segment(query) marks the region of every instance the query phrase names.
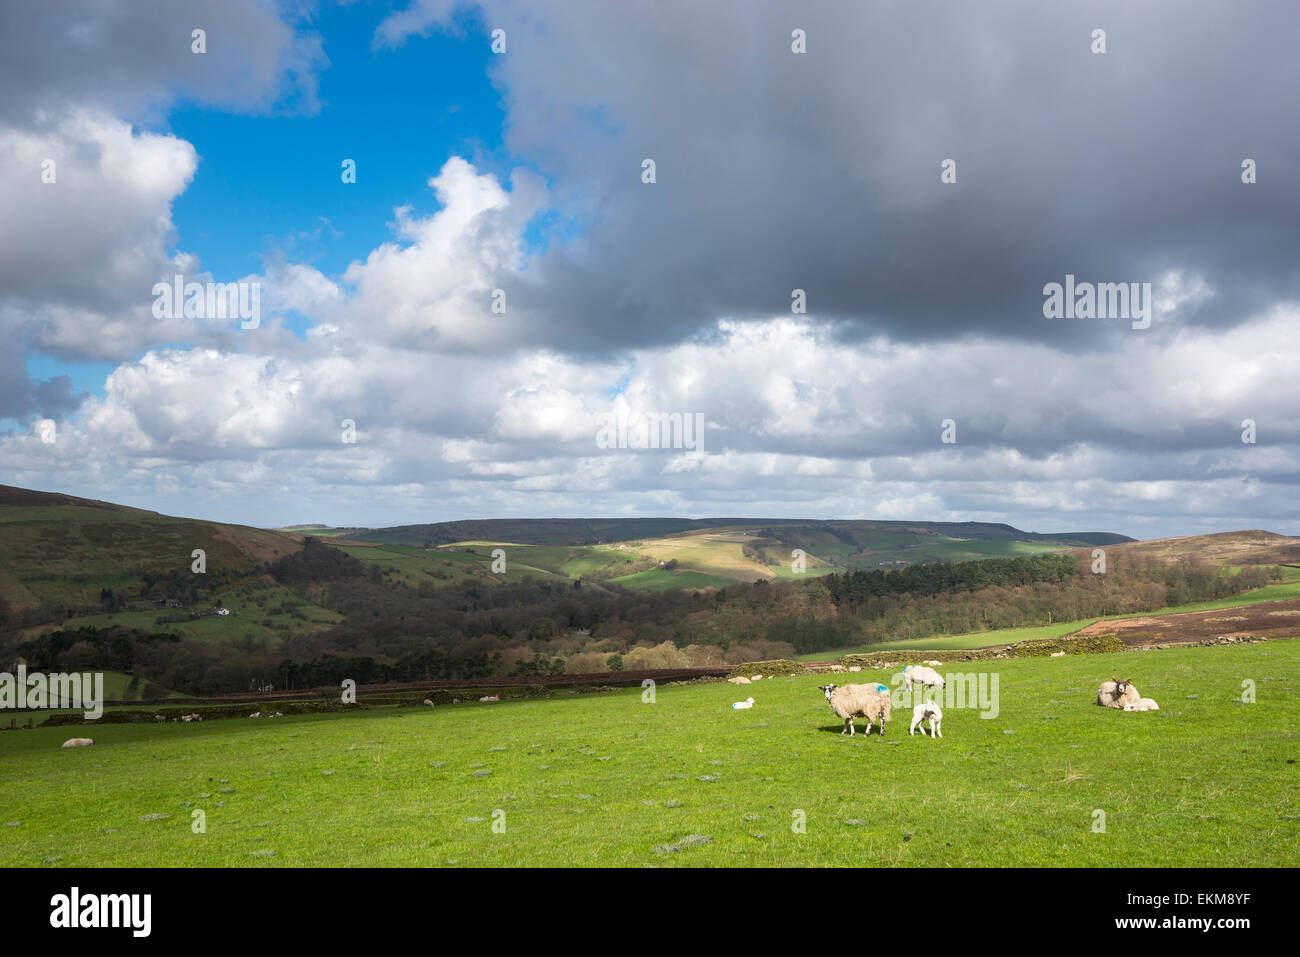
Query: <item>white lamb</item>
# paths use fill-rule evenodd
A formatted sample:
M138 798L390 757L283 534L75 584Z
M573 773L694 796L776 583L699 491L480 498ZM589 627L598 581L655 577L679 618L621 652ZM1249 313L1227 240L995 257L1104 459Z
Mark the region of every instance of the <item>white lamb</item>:
M1159 706L1155 700L1150 698L1141 698L1135 702L1128 701L1123 704L1123 711L1154 711L1159 710Z
M887 686L881 684L871 685L847 685L840 687L832 684L820 687L835 714L844 720L845 726L841 733L852 736L855 732L853 718L860 716L866 718L868 723L865 734L869 734L873 722L879 721L880 735L884 735L884 726L891 716L892 703Z
M914 734L919 725L924 736L924 729L922 722L928 719L931 737L942 737L941 727L942 711L935 701L926 701L914 706L913 711L913 718L909 735Z
M733 703L731 707L734 710L741 710L753 708L754 700L751 696L746 701Z
M920 683L923 687L936 687L942 690L945 686L945 680L939 673L929 666L920 666L906 665L903 671L903 680L910 693L914 682Z

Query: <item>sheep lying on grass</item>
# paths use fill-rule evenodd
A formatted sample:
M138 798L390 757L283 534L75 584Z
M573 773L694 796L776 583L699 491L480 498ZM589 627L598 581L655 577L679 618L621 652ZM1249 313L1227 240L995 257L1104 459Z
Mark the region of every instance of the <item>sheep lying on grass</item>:
M91 746L95 743L93 739L87 738L70 738L62 744L61 748L69 748Z
M1141 698L1135 702L1125 702L1123 706L1122 710L1127 711L1154 711L1159 710L1159 706L1155 700L1150 698Z
M754 700L751 696L745 701L732 703L732 710L740 710L753 708Z
M945 680L939 673L929 666L923 666L906 665L903 671L903 679L908 691L911 693L914 681L925 687L933 686L942 690L945 686Z
M923 721L928 719L931 737L942 737L941 724L943 714L937 703L933 701L926 701L914 706L913 711L913 717L909 735L914 734L919 725L924 736Z
M1126 704L1131 703L1136 704L1140 699L1140 695L1129 679L1112 679L1102 683L1099 687L1096 701L1098 705L1122 710Z
M480 697L479 701L482 703L494 703L500 701L500 697L495 695L490 696L486 696Z
M750 679L742 676L738 676L727 679L730 683L737 684L751 684Z
M873 722L879 721L880 735L884 734L884 726L891 716L892 702L886 685L847 685L840 687L832 684L818 687L823 692L834 713L844 720L845 727L841 733L852 736L855 732L853 721L854 717L864 717L868 721L865 734L869 734Z

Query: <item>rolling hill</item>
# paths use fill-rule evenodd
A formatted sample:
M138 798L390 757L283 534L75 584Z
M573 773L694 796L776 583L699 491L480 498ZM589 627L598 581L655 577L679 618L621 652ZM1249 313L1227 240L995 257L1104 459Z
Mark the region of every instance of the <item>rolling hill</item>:
M460 554L475 547L485 555L494 547L505 547L511 561L559 575L608 582L626 588L649 591L719 587L734 583L856 570L1017 555L1130 542L1127 536L1104 532L1030 533L1005 524L977 523L722 518L702 519L649 518L645 519L516 519L478 520L360 530L341 530L331 541ZM803 553L804 571L795 571L796 550Z
M242 574L251 573L256 565L302 548L297 540L281 533L242 526L169 517L155 512L60 494L0 486L0 593L14 610L39 605L72 605L98 602L100 589L135 579L142 571L189 571L193 549L204 549L209 570Z
M689 532L732 527L784 527L822 530L832 536L847 535L852 538L867 532L906 535L934 535L956 539L1042 541L1084 545L1104 545L1134 540L1126 536L1101 532L1077 532L1045 534L1025 532L1006 524L971 522L931 522L733 518L686 519L666 517L661 518L601 519L483 519L365 529L336 529L341 538L384 544L438 545L472 541L540 545L591 545L632 541ZM322 528L326 526L294 526L300 528Z
M1121 543L1115 547L1119 552L1157 561L1175 561L1183 558L1192 557L1222 565L1300 564L1300 537L1290 537L1262 530L1239 531Z

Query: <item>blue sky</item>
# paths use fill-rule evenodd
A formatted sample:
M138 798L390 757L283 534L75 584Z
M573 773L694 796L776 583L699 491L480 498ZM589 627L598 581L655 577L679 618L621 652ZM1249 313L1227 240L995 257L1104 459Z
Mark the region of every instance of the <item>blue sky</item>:
M264 257L283 254L333 275L391 237L392 209L404 205L426 213L438 206L425 182L452 155L468 156L483 170L507 174L512 164L502 151L504 111L489 77L491 54L480 24L466 14L464 31L411 38L399 48L371 49L370 38L386 10L374 4L360 3L346 6L324 5L310 23L323 39L329 65L319 77L319 113L299 116L277 110L268 115L238 115L200 106L181 106L169 113L167 129L195 145L202 159L193 183L174 204L174 219L185 250L197 253L214 275L235 277L261 271ZM354 185L341 182L341 163L346 157L356 161L358 174Z

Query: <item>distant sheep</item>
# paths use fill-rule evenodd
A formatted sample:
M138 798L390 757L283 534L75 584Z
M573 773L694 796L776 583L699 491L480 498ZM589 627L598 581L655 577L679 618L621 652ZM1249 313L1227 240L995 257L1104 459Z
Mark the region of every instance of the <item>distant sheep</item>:
M494 695L492 696L483 696L478 700L482 703L488 703L499 702L500 700L499 696Z
M753 708L754 700L751 696L746 701L733 703L731 707L734 710L741 710Z
M1063 651L1054 652L1050 654L1050 657L1058 657L1065 656L1067 652Z
M862 670L861 666L854 665L856 666L850 666L848 669L849 672L859 672Z
M62 744L61 748L70 748L90 746L95 744L94 740L89 738L70 738Z
M731 683L740 685L741 684L750 684L750 679L742 676L726 679Z
M1141 698L1135 702L1126 702L1123 706L1123 711L1154 711L1159 710L1159 706L1155 700L1150 698Z
M830 670L833 672L842 672L845 668L841 665L837 664L830 665Z
M927 660L922 662L923 665L932 666L937 668L942 666L942 662L935 660Z
M1097 705L1118 709L1123 709L1126 704L1131 703L1136 704L1140 699L1140 695L1129 679L1113 679L1102 683L1099 687L1096 701Z
M749 680L752 681L763 681L763 675L750 675Z
M165 723L167 719L166 716L157 713L154 717L155 721Z
M834 713L843 720L845 726L841 733L852 736L855 732L853 721L854 717L864 717L867 721L867 728L864 734L869 734L873 722L879 721L880 735L884 735L884 726L891 716L892 702L886 685L847 685L840 687L832 684L819 687Z
M912 723L908 735L914 734L923 721L928 719L931 737L942 737L941 727L942 711L935 701L926 701L914 706ZM924 727L922 726L922 733L924 736Z
M250 718L261 718L262 716L260 711L249 715Z
M423 700L423 704L431 707L435 706L435 702L427 698Z
M925 687L933 686L943 690L945 686L945 679L931 667L923 665L919 666L909 665L904 667L903 678L908 691L911 693L914 681Z

